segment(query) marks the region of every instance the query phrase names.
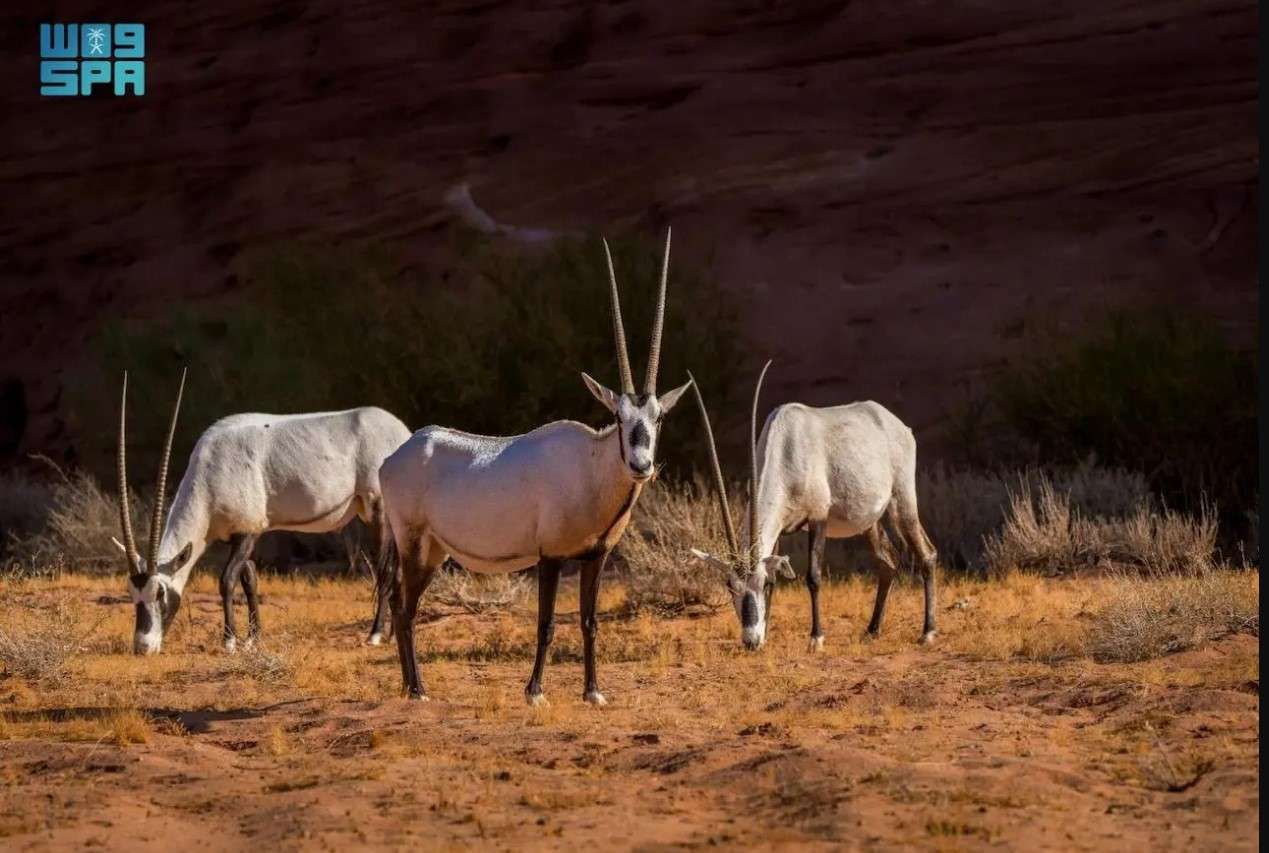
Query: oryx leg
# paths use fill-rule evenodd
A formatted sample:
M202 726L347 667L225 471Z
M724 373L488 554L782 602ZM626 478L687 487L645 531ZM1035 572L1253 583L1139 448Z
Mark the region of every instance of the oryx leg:
M910 496L901 492L892 504L890 514L891 522L917 556L924 587L924 612L923 627L920 642L927 645L937 637L936 618L936 593L937 551L920 523L915 500L915 487Z
M392 547L391 533L383 517L382 498L374 498L371 504L371 515L370 524L374 534L374 550L373 561L369 561L370 573L375 589L376 607L369 635L366 641L367 645L380 645L385 638L392 636L392 622L389 617L390 611L389 597L391 592L391 579L395 573L395 552Z
M224 649L230 653L236 649L237 641L233 602L234 591L239 583L239 575L248 559L257 537L249 534L236 534L229 538L230 552L220 577L219 586L224 616L223 640Z
M542 690L541 681L547 655L554 636L554 619L555 603L562 561L544 558L538 563L538 616L537 649L531 677L525 689L526 701L533 706L547 704Z
M248 632L246 642L249 648L258 640L261 630L261 626L259 610L258 581L257 567L253 560L245 559L240 570L240 580L248 608Z
M597 705L606 705L606 700L598 688L595 658L595 643L598 629L597 604L600 576L608 558L608 551L584 563L581 570L580 599L580 616L583 639L584 665L584 701Z
M875 560L878 583L873 613L867 629L867 635L875 638L879 635L889 591L896 573L895 553L888 537L879 520L867 531L868 538Z
M826 544L827 522L808 522L808 566L806 582L810 597L811 609L811 629L809 650L813 652L819 651L823 648L824 638L821 621L819 601L822 568Z
M403 690L408 698L423 701L427 699L424 686L419 674L414 641L414 625L420 597L432 580L443 555L437 559L430 534L424 533L414 541L398 542L399 565L392 582L390 600L403 678Z

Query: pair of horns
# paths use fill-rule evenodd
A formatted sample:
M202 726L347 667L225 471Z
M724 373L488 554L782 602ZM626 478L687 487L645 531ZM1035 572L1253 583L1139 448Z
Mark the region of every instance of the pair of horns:
M746 568L751 570L757 561L757 504L758 482L757 445L757 424L758 407L762 385L767 371L773 360L768 360L762 369L757 381L752 401L750 427L750 473L749 482L750 494L748 515L749 523L749 540L746 555ZM705 429L715 489L719 503L729 547L734 556L742 553L730 510L725 484L708 413L697 383L689 372L696 401Z
M157 570L159 549L164 527L163 511L171 450L186 377L187 369L183 370L161 458L150 528L149 554L145 569L146 574L154 574ZM123 375L117 457L120 506L120 517L125 550L132 572L136 574L142 571L130 514L127 474L126 441L127 371Z
M648 363L643 393L655 396L665 309L671 236L671 230L667 229L659 291L654 317ZM610 282L610 294L612 305L614 332L622 390L626 395L635 395L635 388L626 341L613 262L607 241L603 241Z

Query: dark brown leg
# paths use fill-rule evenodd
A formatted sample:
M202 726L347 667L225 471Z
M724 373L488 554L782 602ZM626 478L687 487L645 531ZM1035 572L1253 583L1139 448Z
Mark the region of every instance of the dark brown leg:
M811 607L811 632L809 650L813 652L819 651L823 648L824 638L821 621L819 602L819 594L823 561L826 542L826 523L812 522L808 524L808 567L806 582L810 597Z
M414 625L420 597L432 580L436 569L427 562L430 543L425 536L423 541L413 543L408 557L403 554L392 585L390 600L403 678L403 690L410 699L425 701L427 697L418 671L414 637Z
M585 563L581 569L580 610L584 657L584 700L589 703L603 706L607 701L598 688L595 658L595 644L598 626L597 601L601 574L609 554L606 552L600 556Z
M919 522L913 521L904 533L912 548L918 553L924 588L924 616L921 643L927 644L933 641L937 635L936 618L936 592L937 552Z
M937 552L919 520L914 484L909 483L898 491L890 509L890 521L894 528L917 556L924 587L924 613L922 633L920 639L921 644L928 644L937 637L936 616L937 604L936 600Z
M868 532L869 542L875 558L878 583L873 613L867 629L867 635L874 637L879 636L887 599L896 572L893 548L879 520Z
M548 651L554 636L554 619L555 603L562 561L551 559L542 559L538 565L538 616L537 649L531 677L525 689L526 701L533 706L542 705L546 703L542 688L541 681Z
M376 606L370 632L366 641L367 645L380 645L384 639L392 636L392 621L389 617L390 609L391 578L395 576L395 548L392 542L391 534L383 518L382 500L377 499L372 504L371 521L370 525L373 529L374 550L373 559L366 558L374 585Z
M242 564L240 572L240 580L248 608L248 632L247 641L249 645L258 640L261 630L261 623L259 610L258 577L256 564L250 559L245 559ZM252 535L250 544L246 547L245 553L249 554L258 538Z
M255 540L253 536L241 534L230 537L230 553L221 575L219 585L224 615L223 644L226 651L234 651L237 645L237 641L233 602L234 589L238 586L240 574L247 559Z

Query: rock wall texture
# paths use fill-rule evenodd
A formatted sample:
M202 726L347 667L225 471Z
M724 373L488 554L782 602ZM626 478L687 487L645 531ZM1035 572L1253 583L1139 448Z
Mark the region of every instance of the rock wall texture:
M148 25L149 91L144 98L51 99L37 93L37 13L8 14L0 76L5 99L0 136L0 378L24 411L11 414L11 452L65 452L72 443L60 411L62 372L81 355L83 338L106 316L142 314L233 290L232 262L248 246L294 236L385 240L419 263L434 258L454 213L445 196L465 181L476 203L500 222L531 229L660 229L673 222L678 255L711 268L744 302L755 347L777 359L767 399L822 403L870 397L883 401L924 434L1018 347L1036 320L1077 322L1105 305L1169 300L1218 317L1239 340L1252 341L1256 310L1257 8L1252 2L1130 0L988 3L951 2L669 3L638 0L605 4L388 3L375 0L158 5L134 16ZM100 18L94 3L57 3L58 21Z

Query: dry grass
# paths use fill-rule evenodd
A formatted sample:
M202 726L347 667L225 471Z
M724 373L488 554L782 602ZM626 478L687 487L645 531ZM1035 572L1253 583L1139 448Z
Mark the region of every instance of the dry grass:
M1259 677L1255 648L1241 639L1203 658L1182 654L1144 663L1097 662L1091 641L1102 608L1138 591L1119 578L1043 576L1015 571L995 580L949 575L941 587L940 639L934 646L918 646L922 605L919 585L901 579L894 588L882 637L864 640L862 630L871 606L872 578L851 578L828 583L821 592L827 644L822 654L808 654L808 599L802 584L781 583L766 649L749 654L731 610L670 618L626 607L625 581L614 579L601 589L600 682L611 704L598 710L583 703L577 579L563 580L552 659L546 671L547 708L527 708L521 695L533 656L536 627L531 600L477 614L433 601L416 630L421 670L433 703L401 702L396 649L361 645L370 610L365 582L268 576L262 580L262 647L226 656L220 649L220 614L215 579L196 573L161 655L130 654L132 610L121 596L122 579L68 574L54 580L0 580L0 625L25 623L55 600L70 600L106 619L68 663L74 679L39 683L0 677L0 819L64 784L76 803L57 813L62 825L87 824L119 801L162 791L165 813L176 816L217 798L255 831L266 831L298 793L321 804L303 821L315 832L336 832L311 814L347 815L371 840L361 846L390 846L404 824L424 823L433 845L466 827L519 848L530 846L541 816L573 842L581 826L604 826L614 812L643 820L647 798L712 828L723 820L700 809L743 815L735 791L751 791L762 812L754 826L734 827L758 843L810 840L818 821L834 819L833 803L851 799L851 827L860 808L879 815L895 811L908 826L890 847L932 838L943 844L980 838L985 827L995 840L1007 815L1051 816L1054 797L1079 797L1080 814L1104 815L1109 803L1184 788L1208 766L1221 770L1201 777L1203 787L1230 778L1229 767L1249 767L1244 723L1227 739L1222 720L1247 718L1246 683ZM1216 737L1191 745L1174 731L1161 729L1156 744L1142 720L1155 725L1170 701L1196 697L1225 703L1217 716L1194 701L1185 733L1201 722L1216 729ZM1239 600L1255 600L1254 575L1230 576L1244 587ZM1166 588L1175 578L1137 577L1145 591ZM1061 781L1094 773L1093 783L1073 792ZM81 796L92 784L112 797L99 803ZM49 774L33 777L27 768L48 761ZM826 807L811 815L804 805L822 796ZM685 843L708 835L664 834Z
M1152 577L1121 573L1108 580L1105 600L1089 630L1089 646L1092 656L1099 661L1127 662L1144 660L1191 648L1224 634L1245 631L1258 635L1259 586L1258 573L1239 571L1211 571L1198 574L1173 577Z
M705 480L698 478L690 482L678 483L659 481L640 497L630 527L619 546L618 554L626 566L627 602L635 610L646 609L661 613L679 613L692 608L717 609L723 602L723 579L716 571L692 558L687 549L693 547L721 555L728 551L723 524L712 489ZM742 518L742 505L734 498L740 491L733 487L733 519Z
M447 605L461 608L472 614L507 608L522 600L532 586L533 572L523 572L501 575L484 575L472 573L451 564L444 567L437 573L427 590L428 599Z
M270 638L269 640L258 642L233 654L226 655L220 673L221 677L247 679L261 684L275 686L293 683L297 668L293 660L293 653L290 649L290 644L286 638Z
M1076 467L1049 471L1031 469L1008 474L998 472L955 470L938 464L922 470L918 476L918 497L922 524L935 542L945 566L972 571L987 567L986 546L991 536L998 536L1010 513L1012 495L1023 491L1037 492L1046 487L1061 495L1070 507L1087 517L1125 517L1149 499L1149 491L1143 475L1121 469L1107 468L1087 462Z
M90 475L80 471L68 475L55 468L56 479L45 486L33 486L23 479L10 479L0 484L0 488L46 501L38 512L43 521L41 528L16 537L10 544L11 553L19 564L35 567L58 563L79 571L97 571L118 566L119 552L110 539L119 536L119 505L116 495L108 491ZM149 518L149 504L133 494L132 499L133 518L142 521ZM138 536L146 536L144 525L138 532Z
M1011 496L1003 529L985 539L985 561L991 572L999 574L1014 568L1056 574L1086 568L1136 567L1158 574L1202 571L1212 566L1216 549L1217 523L1210 509L1197 519L1171 510L1158 510L1149 499L1139 502L1128 514L1095 516L1084 513L1075 504L1070 492L1062 491L1048 477L1040 477L1035 486L1025 481Z
M79 603L60 598L49 608L24 607L6 608L5 620L0 621L0 663L7 672L32 683L55 685L65 678L69 664L101 622L89 623L85 608Z

